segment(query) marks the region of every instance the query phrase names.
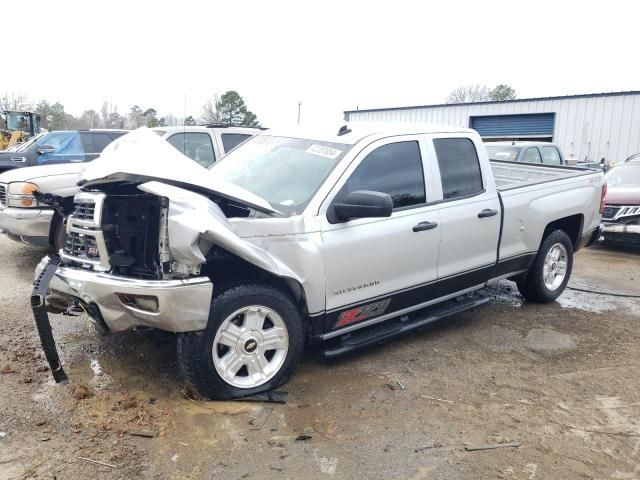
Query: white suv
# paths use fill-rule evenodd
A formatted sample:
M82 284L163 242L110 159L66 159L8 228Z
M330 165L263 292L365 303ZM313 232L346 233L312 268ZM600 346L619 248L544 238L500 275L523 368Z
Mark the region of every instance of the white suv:
M206 168L209 167L228 152L252 136L260 132L259 128L228 126L224 124L213 124L208 126L182 126L153 128L155 132L185 155Z

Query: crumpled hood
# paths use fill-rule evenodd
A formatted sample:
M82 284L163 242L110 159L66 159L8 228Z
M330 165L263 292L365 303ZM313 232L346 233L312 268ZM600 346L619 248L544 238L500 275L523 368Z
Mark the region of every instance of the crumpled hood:
M83 169L87 167L88 163L67 163L65 164L45 165L12 169L1 174L0 175L0 183L7 183L23 181L34 181L40 178L60 175L79 174Z
M85 187L116 182L139 183L158 181L183 188L193 187L194 190L203 190L255 209L270 213L279 213L265 200L241 188L226 182L216 180L211 172L181 153L151 130L146 127L142 127L114 141L105 148L98 159L88 164L86 169L82 172L78 185Z

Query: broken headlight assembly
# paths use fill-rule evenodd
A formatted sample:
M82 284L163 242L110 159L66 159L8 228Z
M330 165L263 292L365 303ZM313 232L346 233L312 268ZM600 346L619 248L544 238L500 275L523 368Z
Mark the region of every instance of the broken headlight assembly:
M7 206L11 207L26 208L31 208L39 206L38 202L33 194L38 190L38 186L36 184L29 182L13 182L8 185Z

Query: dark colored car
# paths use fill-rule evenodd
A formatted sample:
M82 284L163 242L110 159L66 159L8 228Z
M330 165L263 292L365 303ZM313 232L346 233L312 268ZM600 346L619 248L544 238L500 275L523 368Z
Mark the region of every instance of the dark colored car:
M610 170L606 176L608 190L602 220L605 226L601 239L606 243L640 247L640 161L631 161L623 164Z
M39 135L28 141L9 150L0 152L0 172L22 167L77 162L87 162L95 159L110 142L129 132L125 130L100 129L89 129L85 130L61 131L50 132Z

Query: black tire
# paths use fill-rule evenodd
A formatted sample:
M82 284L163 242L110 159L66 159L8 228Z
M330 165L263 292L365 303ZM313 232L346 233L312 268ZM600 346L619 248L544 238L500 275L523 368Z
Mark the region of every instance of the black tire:
M202 331L182 333L177 336L177 358L179 367L188 384L204 397L214 400L227 400L249 396L274 389L286 382L301 359L305 344L305 332L301 315L298 308L290 296L275 287L259 284L243 284L220 289L220 293L214 294L212 301L208 323L206 329ZM223 322L232 314L240 309L254 305L264 306L273 310L282 318L287 329L289 345L285 360L275 375L264 384L250 388L241 388L228 383L218 373L214 365L212 350L215 337Z
M554 301L565 289L571 275L573 262L573 245L568 235L562 230L556 230L549 233L544 239L536 257L532 265L527 272L516 281L519 292L529 301L540 303L546 303ZM552 290L548 289L545 285L543 272L545 260L548 253L557 244L563 245L567 253L567 263L565 276L562 282L556 289Z
M66 241L66 232L64 219L62 218L56 213L53 218L52 222L51 243L50 247L51 253L56 254L62 249L63 249Z

